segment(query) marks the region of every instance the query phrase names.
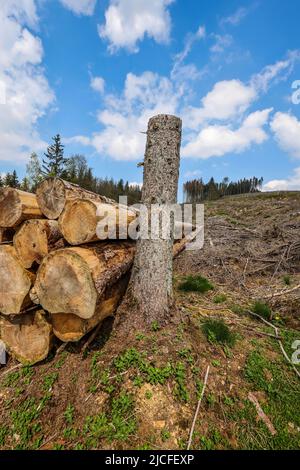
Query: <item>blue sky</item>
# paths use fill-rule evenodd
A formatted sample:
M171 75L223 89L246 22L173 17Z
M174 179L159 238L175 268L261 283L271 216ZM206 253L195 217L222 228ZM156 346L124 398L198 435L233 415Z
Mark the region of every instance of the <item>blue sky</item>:
M136 166L143 158L147 121L153 114L168 113L179 115L183 120L183 134L180 185L187 179L202 176L205 180L212 176L219 180L226 176L234 179L256 175L265 177L265 189L300 189L300 55L299 32L300 4L298 0L257 0L250 1L214 0L0 0L0 173L16 168L22 176L30 152L35 149L41 156L52 135L60 132L66 145L66 155L81 153L86 155L96 175L104 177L123 178L132 182L142 182L142 171Z

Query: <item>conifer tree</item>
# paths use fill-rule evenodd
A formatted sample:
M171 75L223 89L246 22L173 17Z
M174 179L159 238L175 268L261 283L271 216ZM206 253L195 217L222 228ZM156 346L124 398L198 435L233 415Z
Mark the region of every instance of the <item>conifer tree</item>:
M53 142L47 149L47 153L44 153L45 159L43 159L42 171L43 175L48 176L59 177L63 174L67 160L64 156L64 147L61 142L61 138L59 134L58 134L52 138Z

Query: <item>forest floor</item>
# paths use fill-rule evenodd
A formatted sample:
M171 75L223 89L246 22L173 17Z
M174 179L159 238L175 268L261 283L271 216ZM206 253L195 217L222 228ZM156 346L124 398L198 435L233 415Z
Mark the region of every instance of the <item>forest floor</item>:
M0 371L0 449L186 449L192 424L208 365L210 369L193 437L191 449L300 449L300 415L299 410L300 388L300 366L292 366L284 356L274 326L277 330L288 358L292 358L294 340L300 340L300 290L295 288L300 284L300 193L272 193L249 196L229 197L206 204L205 244L203 249L197 252L185 251L175 261L174 278L177 312L171 324L163 328L154 323L149 334L136 331L130 344L125 343L122 351L111 333L112 320L107 320L89 350L82 352L84 343L68 346L37 366L18 368L12 358ZM186 280L190 283L199 275L205 278L206 292L186 292L180 288ZM273 325L269 326L250 312L255 312Z

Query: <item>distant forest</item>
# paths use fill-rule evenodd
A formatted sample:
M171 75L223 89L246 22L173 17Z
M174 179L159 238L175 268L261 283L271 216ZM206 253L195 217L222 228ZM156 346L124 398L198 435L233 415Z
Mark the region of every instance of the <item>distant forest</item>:
M115 181L111 179L96 177L93 173L93 169L89 167L86 157L82 155L74 155L68 158L64 157L64 146L61 141L61 136L58 134L52 138L53 143L47 147L47 151L41 160L36 153L32 153L26 168L26 176L20 181L16 171L9 172L2 176L0 175L0 187L7 186L20 189L25 191L34 192L37 186L42 179L48 176L57 176L73 183L77 184L83 188L116 200L121 196L127 196L129 205L140 202L141 196L141 189L139 185L132 185L122 179ZM212 178L206 183L201 179L196 179L191 181L187 181L183 186L184 198L184 202L193 203L209 200L215 200L225 196L258 192L262 189L263 178L259 178L255 177L247 179L241 179L236 182L231 181L226 177L219 183Z
M74 155L68 158L64 158L64 146L62 145L60 136L59 134L52 138L53 142L48 148L41 160L36 153L32 153L26 168L26 176L20 181L16 171L9 172L2 176L0 175L0 187L8 186L30 192L34 192L39 182L44 178L48 176L56 176L78 185L86 189L113 199L118 200L118 196L128 196L128 204L134 204L139 202L141 198L141 188L137 185L132 185L122 179L118 181L111 179L96 177L93 173L93 169L89 167L86 157L82 155Z
M230 181L228 177L225 177L222 182L215 182L214 178L211 178L206 184L202 179L195 179L187 182L183 185L184 197L184 202L193 203L209 200L215 200L225 196L252 193L261 191L263 181L263 177L259 178L255 177L247 179L241 179L236 182Z

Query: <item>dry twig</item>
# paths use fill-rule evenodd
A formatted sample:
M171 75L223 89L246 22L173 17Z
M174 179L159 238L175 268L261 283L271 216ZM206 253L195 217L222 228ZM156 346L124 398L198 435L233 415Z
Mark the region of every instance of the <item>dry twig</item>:
M196 411L194 417L192 425L190 432L189 439L188 443L187 450L190 450L191 445L195 426L199 412L202 399L204 395L205 390L207 383L210 367L209 365L208 365L205 376L204 383L201 393L198 403Z

